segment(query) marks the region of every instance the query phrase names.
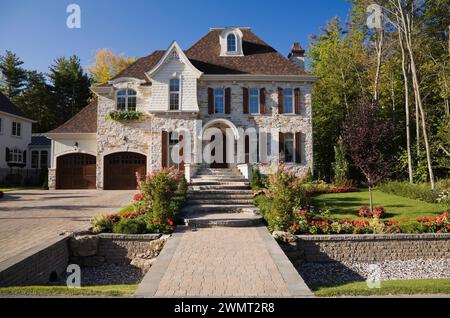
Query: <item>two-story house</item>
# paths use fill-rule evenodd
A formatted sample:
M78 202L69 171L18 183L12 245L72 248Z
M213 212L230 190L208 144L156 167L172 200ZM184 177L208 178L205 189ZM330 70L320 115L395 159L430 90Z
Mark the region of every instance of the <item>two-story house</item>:
M159 168L173 166L185 170L188 180L199 166L226 167L238 167L245 175L252 165L259 165L264 171L270 164L276 167L281 161L300 174L305 174L313 165L312 132L312 105L311 86L315 78L304 71L304 50L296 43L286 58L253 33L250 28L230 27L226 28L213 28L188 50L183 51L175 41L164 51L158 51L139 59L107 83L91 88L97 97L76 116L58 128L46 134L52 141L51 167L49 171L49 187L58 189L83 188L116 189L136 189L136 172L143 174ZM120 120L111 115L118 112L127 115Z
M32 135L32 125L35 121L27 117L20 108L13 103L4 95L0 92L0 184L17 186L22 185L42 185L43 179L50 162L50 140L43 135Z

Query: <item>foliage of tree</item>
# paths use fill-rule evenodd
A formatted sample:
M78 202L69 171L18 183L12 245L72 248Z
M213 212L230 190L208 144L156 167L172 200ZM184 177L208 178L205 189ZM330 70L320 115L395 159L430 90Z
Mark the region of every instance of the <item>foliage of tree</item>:
M83 108L87 105L88 101L92 95L90 89L91 83L92 83L90 78L84 71L80 64L80 59L76 56L72 56L67 59L63 57L57 58L54 63L49 69L50 70L49 77L52 90L53 104L53 112L55 116L55 126L59 125L71 118Z
M12 52L7 50L5 54L0 57L0 72L2 73L3 77L1 82L0 91L5 95L11 99L14 99L21 91L24 86L26 78L26 70L21 67L24 62Z
M332 166L334 174L333 182L337 185L346 185L349 179L349 164L347 160L343 140L340 138L336 146L334 146L335 160Z
M380 109L378 105L366 98L362 98L358 106L354 108L344 122L344 127L343 136L346 148L353 162L361 171L365 178L365 182L369 188L370 196L370 210L373 210L372 189L389 174L391 163L385 154L392 136L392 126L390 120L382 117L380 113Z
M88 73L90 74L93 79L95 84L101 84L106 82L122 71L124 69L131 64L135 62L135 58L129 58L123 55L116 55L110 50L104 48L97 51L94 62L87 68Z
M38 132L45 132L51 130L55 121L55 115L52 109L52 105L53 99L51 95L51 88L46 81L45 75L31 70L27 75L25 87L20 95L16 97L16 102L28 117L37 121L33 126L33 131Z
M450 150L446 131L449 113L450 62L449 51L450 2L445 0L351 0L352 8L348 23L342 23L336 18L330 21L320 34L314 37L308 54L312 73L320 77L314 87L314 131L315 171L318 177L332 179L333 148L342 134L341 128L347 113L358 107L358 101L361 96L369 96L378 103L381 117L392 120L395 129L392 146L385 151L402 163L397 165L398 169L392 171L391 178L408 178L411 182L423 177L424 173L428 180L434 180L433 175L440 179L448 177L450 170L448 163ZM370 30L366 24L368 6L374 3L379 4L383 9L382 30ZM382 44L380 47L380 37L383 32ZM353 172L351 178L358 177Z

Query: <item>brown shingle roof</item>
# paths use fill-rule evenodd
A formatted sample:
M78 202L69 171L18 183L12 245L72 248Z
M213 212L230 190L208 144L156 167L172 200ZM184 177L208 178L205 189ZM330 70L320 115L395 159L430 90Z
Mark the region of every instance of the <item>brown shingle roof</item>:
M145 72L150 71L159 61L165 53L165 51L158 50L149 55L145 57L140 58L113 78L114 79L124 77L132 77L144 80L147 80L147 77L145 76Z
M243 74L266 75L305 75L306 73L258 37L250 29L242 29L243 39L242 43L244 56L228 57L220 57L220 47L219 36L222 30L213 30L186 51L187 56L193 65L206 74Z
M249 29L242 29L243 35L243 46L244 56L228 57L220 57L220 44L219 37L221 30L212 30L185 52L186 55L194 66L205 74L242 74L265 75L308 75L302 70L257 36ZM144 73L150 71L159 61L165 53L165 51L158 50L147 56L139 59L134 63L114 77L113 79L124 77L133 77L139 79L148 80ZM107 83L99 86L109 86Z
M13 103L12 103L10 99L0 92L0 111L7 113L24 118L29 119L23 111Z
M48 133L97 133L97 106L98 102L97 97L89 104L73 117L69 120L57 128Z

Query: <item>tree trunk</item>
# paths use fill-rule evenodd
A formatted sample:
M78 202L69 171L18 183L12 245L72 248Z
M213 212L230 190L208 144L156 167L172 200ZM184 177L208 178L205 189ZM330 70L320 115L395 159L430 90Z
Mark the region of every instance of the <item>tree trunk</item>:
M409 92L408 77L406 65L406 55L403 42L403 37L401 32L399 30L399 41L401 49L402 57L402 68L404 80L405 105L405 110L406 130L407 148L408 164L408 168L409 182L413 184L413 169L412 165L411 144L410 119L409 106Z
M373 195L372 188L373 187L369 186L369 190L370 202L370 210L372 214L373 211Z
M374 82L374 100L378 102L379 96L379 86L380 76L382 57L383 41L384 35L383 31L381 28L379 39L377 39L376 43L377 63L376 72Z
M413 50L412 43L412 36L411 21L412 17L405 16L401 2L401 0L398 0L399 11L404 33L410 60L411 70L412 75L413 85L415 96L415 100L420 111L421 120L422 128L422 134L423 134L429 174L430 181L432 190L436 189L435 188L435 183L433 170L432 168L431 155L426 126L426 121L425 114L422 103L420 88L420 84L418 79L417 72Z

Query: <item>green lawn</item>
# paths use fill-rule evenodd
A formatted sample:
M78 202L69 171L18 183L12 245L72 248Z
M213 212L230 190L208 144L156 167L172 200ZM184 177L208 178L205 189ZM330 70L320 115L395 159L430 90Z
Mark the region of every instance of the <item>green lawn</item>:
M450 279L427 279L423 280L404 280L382 281L380 289L369 289L366 282L358 282L335 286L327 287L311 287L316 296L323 297L352 296L373 296L380 295L378 296L389 295L409 295L446 294L450 294Z
M19 295L49 296L120 296L132 296L138 285L108 285L106 286L89 286L78 288L69 288L65 286L36 286L14 287L6 287L0 288L0 295L4 294Z
M394 195L375 190L373 193L374 202L375 206L384 206L387 214L386 219L391 219L402 222L414 221L420 217L429 217L438 215L443 211L441 206L437 204L427 203ZM360 206L369 204L369 192L363 189L361 192L351 193L332 194L318 195L313 198L313 205L323 209L327 208L331 210L331 214L336 217L342 219L359 219L358 213Z

